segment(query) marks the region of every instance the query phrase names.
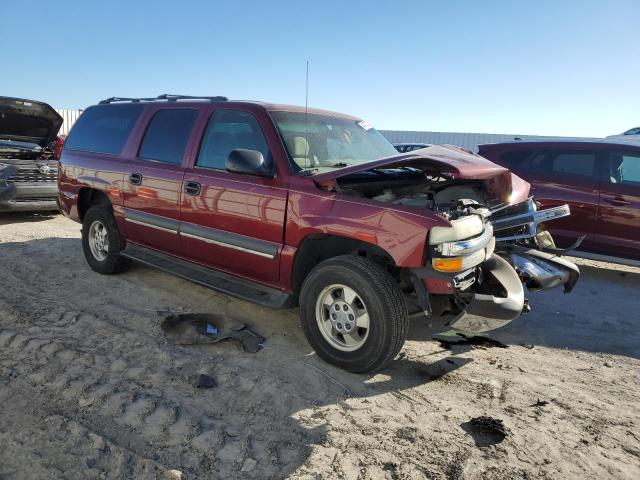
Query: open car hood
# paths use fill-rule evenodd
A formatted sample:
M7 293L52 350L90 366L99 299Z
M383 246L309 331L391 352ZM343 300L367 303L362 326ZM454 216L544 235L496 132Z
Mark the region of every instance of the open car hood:
M360 164L345 167L314 175L312 180L321 188L328 188L338 179L356 173L371 170L409 167L421 170L428 174L447 176L453 179L476 180L484 182L489 190L502 203L517 203L527 199L531 186L525 181L513 174L507 169L479 156L452 145L432 145L422 149Z
M45 103L30 100L0 96L0 140L7 140L34 143L44 148L54 140L63 122L62 118L52 107Z

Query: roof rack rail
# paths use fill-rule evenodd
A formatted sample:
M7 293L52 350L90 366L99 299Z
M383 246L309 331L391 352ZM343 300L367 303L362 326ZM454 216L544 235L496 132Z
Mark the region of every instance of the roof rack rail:
M99 102L99 104L108 104L120 102L130 102L134 103L143 102L149 102L161 100L169 101L186 100L206 100L212 102L223 102L228 101L228 98L223 96L194 96L174 94L163 94L156 97L139 98L119 97L111 97Z

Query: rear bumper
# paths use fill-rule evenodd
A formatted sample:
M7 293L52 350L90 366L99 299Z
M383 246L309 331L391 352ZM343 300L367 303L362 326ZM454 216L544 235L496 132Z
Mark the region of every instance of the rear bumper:
M0 212L31 211L37 211L58 210L58 206L57 197L58 191L56 183L21 184L10 184L6 185L0 180Z

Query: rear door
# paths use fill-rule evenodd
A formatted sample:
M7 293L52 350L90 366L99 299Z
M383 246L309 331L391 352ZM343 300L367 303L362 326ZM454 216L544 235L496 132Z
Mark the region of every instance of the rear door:
M279 263L283 240L287 193L283 175L278 175L276 164L273 159L273 148L277 134L266 113L258 111L251 112L240 107L235 109L228 106L213 107L192 166L186 170L181 207L181 237L184 256L198 263L266 284L277 285L279 274ZM273 168L275 178L268 178L232 173L225 170L225 163L230 151L241 148L260 151Z
M615 256L640 259L640 149L629 150L623 149L609 151L603 174L600 203L600 223L597 234L597 238L600 245L600 253Z
M172 108L160 106L147 112L149 120L136 156L129 164L125 178L124 211L128 240L165 252L177 255L181 252L178 231L180 216L181 189L184 173L183 163L187 157L186 153L198 111L192 108Z

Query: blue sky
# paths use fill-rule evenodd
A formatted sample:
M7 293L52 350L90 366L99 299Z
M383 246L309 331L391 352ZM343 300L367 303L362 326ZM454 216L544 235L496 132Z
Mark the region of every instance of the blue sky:
M305 61L310 60L310 105L362 116L379 129L393 129L588 136L605 136L640 125L640 0L436 1L188 1L58 1L0 0L0 95L40 99L60 108L82 108L110 96L154 96L161 93L205 94L297 104L304 104Z

